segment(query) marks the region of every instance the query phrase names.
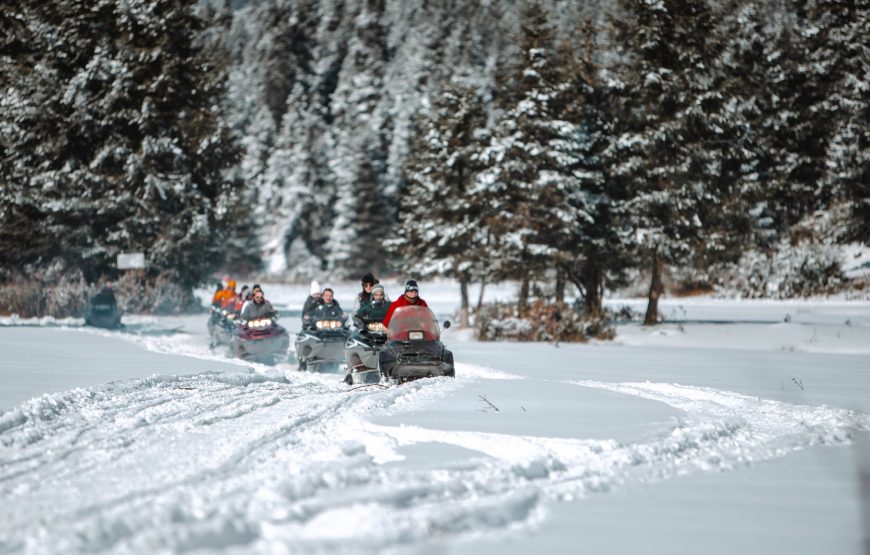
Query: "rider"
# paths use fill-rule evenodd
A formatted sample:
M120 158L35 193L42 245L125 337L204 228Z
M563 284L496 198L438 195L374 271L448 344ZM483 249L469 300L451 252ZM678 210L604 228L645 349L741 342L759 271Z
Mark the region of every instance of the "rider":
M236 292L236 281L231 279L227 282L227 288L225 289L221 298L220 305L221 309L228 309L233 310L238 296Z
M371 301L373 288L379 282L372 273L366 273L362 278L361 283L362 287L362 291L356 296L351 314L352 318L356 316L363 303Z
M303 320L307 320L306 316L318 306L322 303L322 295L319 284L316 280L312 280L310 287L310 293L304 304L302 312Z
M386 298L384 288L382 284L377 284L372 287L372 300L363 303L354 318L355 322L358 327L363 328L366 321L371 322L381 322L383 321L390 306L389 302Z
M117 307L117 301L114 292L113 284L111 282L107 282L95 296L91 300L91 305L110 305L113 307Z
M383 320L384 326L388 326L394 311L398 308L405 306L419 306L428 307L427 303L419 296L418 286L416 280L410 279L405 282L404 289L404 294L395 301L391 303Z
M265 317L273 317L276 313L270 302L265 299L263 290L259 286L255 286L251 300L244 304L241 314L241 319L247 321Z
M233 311L238 315L241 311L245 302L250 299L250 291L248 285L243 285L238 296L236 297L235 302L233 307Z
M322 292L322 299L320 304L316 306L310 313L303 316L303 326L310 327L314 325L310 320L317 320L328 314L333 315L337 319L344 316L339 303L334 298L334 291L330 288L324 288Z

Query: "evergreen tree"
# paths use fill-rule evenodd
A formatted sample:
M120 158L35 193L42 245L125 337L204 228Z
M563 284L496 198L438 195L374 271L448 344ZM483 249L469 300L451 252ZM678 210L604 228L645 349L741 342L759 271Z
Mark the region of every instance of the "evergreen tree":
M424 277L435 275L454 277L459 281L461 294L460 324L467 327L469 311L468 285L473 278L483 279L492 262L486 242L486 230L481 224L481 205L472 192L476 170L475 161L483 143L480 137L487 118L480 99L473 89L460 85L447 85L434 97L430 113L418 119L417 133L412 143L413 156L407 160L407 186L400 199L399 224L388 246L404 260L402 269L406 274Z
M573 169L579 162L582 134L577 125L561 119L565 102L567 81L554 53L556 36L541 5L533 4L524 12L519 60L504 84L512 89L505 96L509 102L494 131L491 142L478 158L484 170L478 175L475 193L488 208L484 219L495 240L493 255L505 269L500 278L517 277L522 281L518 308L521 314L525 311L530 280L544 277L561 248L565 221L573 218L565 213L574 182Z
M582 57L578 58L570 44L563 44L560 52L561 63L566 69L570 91L563 118L574 123L577 134L573 141L563 144L574 161L564 210L563 226L552 240L554 245L560 246L556 253L555 261L560 274L566 276L581 292L584 302L584 314L588 319L603 315L603 296L605 286L623 286L626 271L630 263L632 232L626 209L627 194L624 181L618 173L622 161L614 144L614 136L617 131L612 98L620 96L602 77L595 31L591 20L583 28L585 37ZM557 282L557 301L561 301L561 287Z
M199 38L204 23L194 15L194 2L178 0L139 2L65 0L47 3L5 3L3 28L9 30L0 46L0 80L5 84L0 109L2 155L0 166L2 224L0 230L2 265L45 264L57 259L84 270L89 280L114 273L114 256L121 251L145 251L151 274L163 272L185 286L197 284L223 259L222 241L233 227L224 216L240 217L245 207L235 205L232 187L224 173L237 157L218 106L223 76L222 68L202 50Z
M752 171L751 133L735 107L739 101L729 87L731 75L722 69L723 35L716 23L719 19L705 0L667 0L660 2L624 2L623 7L628 17L614 22L616 50L626 59L620 71L624 85L620 113L622 135L617 144L625 161L622 173L630 183L632 200L629 204L636 225L639 254L650 264L651 282L645 324L655 324L658 319L657 302L663 291L662 275L666 264L686 265L694 258L700 260L738 255L749 225L742 221L747 210L741 205L742 179Z

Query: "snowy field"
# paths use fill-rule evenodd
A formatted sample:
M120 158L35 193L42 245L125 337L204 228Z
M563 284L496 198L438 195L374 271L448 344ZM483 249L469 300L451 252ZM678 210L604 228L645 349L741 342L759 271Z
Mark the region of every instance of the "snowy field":
M127 333L81 329L78 321L0 319L0 553L287 553L510 553L709 553L862 554L870 548L870 303L831 301L784 302L726 301L700 298L664 301L661 311L670 322L651 330L632 324L620 325L614 343L558 344L476 343L465 330L448 329L442 338L455 352L458 378L423 380L402 386L349 389L336 374L297 373L290 364L268 367L234 361L208 349L204 315L181 317L126 317ZM266 294L286 313L282 322L294 332L307 287L269 286ZM452 286L424 286L421 293L439 314L452 314L459 302ZM335 287L342 305L349 307L355 284ZM511 296L513 290L493 287L486 298ZM609 301L643 310L643 302L632 299ZM398 284L386 284L389 295L397 296Z

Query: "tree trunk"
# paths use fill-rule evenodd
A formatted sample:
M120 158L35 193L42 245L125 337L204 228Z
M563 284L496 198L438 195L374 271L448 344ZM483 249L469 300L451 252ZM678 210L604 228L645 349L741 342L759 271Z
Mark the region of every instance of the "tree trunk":
M599 317L603 314L602 283L602 277L600 269L596 267L584 271L583 284L586 293L584 300L584 317L587 319L594 319Z
M648 326L656 325L658 322L658 301L664 289L662 281L663 265L663 261L656 249L652 255L652 275L648 298L648 305L643 325Z
M526 314L528 306L528 302L530 285L528 277L524 277L522 280L521 285L519 292L518 299L518 317L522 318Z
M560 267L557 271L555 289L555 300L558 305L564 303L565 292L566 284L565 273Z
M465 328L469 327L469 305L468 282L468 276L464 273L459 276L461 299L461 304L459 316L460 322L460 327Z
M475 310L475 315L479 314L482 308L483 304L484 294L486 285L485 278L481 278L480 288L477 303Z

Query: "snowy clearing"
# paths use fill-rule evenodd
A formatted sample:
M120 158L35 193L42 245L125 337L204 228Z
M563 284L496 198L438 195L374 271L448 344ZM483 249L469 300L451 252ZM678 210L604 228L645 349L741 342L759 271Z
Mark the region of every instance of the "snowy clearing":
M468 340L465 331L450 329L443 336L457 357L457 379L426 379L399 387L366 387L349 391L336 374L298 373L290 364L268 367L229 360L208 350L204 316L154 318L129 316L127 333L79 329L76 322L2 322L0 376L5 384L0 417L0 552L21 553L481 553L526 553L532 549L678 553L862 553L869 499L861 499L860 472L870 440L870 307L859 303L746 303L697 300L681 304L684 318L651 331L632 325L620 326L617 342L569 345L485 343ZM454 309L446 290L444 313ZM296 318L286 315L282 322L293 328Z

